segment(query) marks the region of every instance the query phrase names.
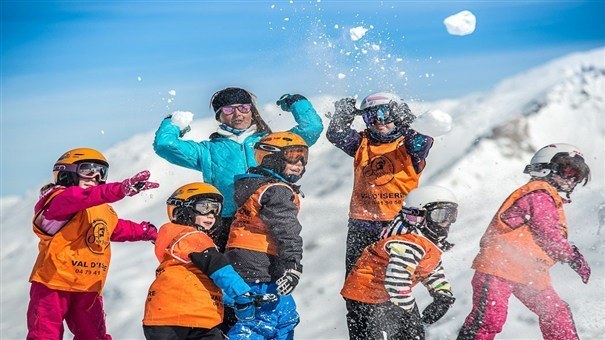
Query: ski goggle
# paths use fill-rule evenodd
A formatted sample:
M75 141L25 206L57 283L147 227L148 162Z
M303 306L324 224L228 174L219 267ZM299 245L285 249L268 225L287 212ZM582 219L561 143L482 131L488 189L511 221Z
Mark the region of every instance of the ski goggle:
M194 201L184 201L180 199L174 198L169 198L166 203L173 206L180 207L188 207L194 209L197 213L201 215L205 215L212 214L216 216L219 216L222 209L222 203L212 200L205 199Z
M285 161L291 164L295 164L301 161L303 165L306 165L308 161L308 147L304 146L293 146L282 148L273 145L265 144L258 143L255 148L266 151L270 153L281 153L281 154Z
M423 223L425 219L425 211L423 210L406 207L402 207L401 214L402 218L410 224L413 225L419 225Z
M220 109L224 115L231 115L236 112L234 111L236 110L240 111L242 113L247 113L251 112L252 104L243 104L241 105L234 105L224 106L220 108Z
M425 205L427 219L432 222L440 224L444 223L448 223L450 224L455 222L457 218L457 204L453 203L443 202L439 202L435 203Z
M380 105L364 109L362 112L362 116L364 121L368 126L373 125L379 122L383 124L387 124L393 122L394 118L392 114L388 105Z
M65 171L72 172L76 173L79 177L88 179L97 178L99 182L104 182L107 180L108 172L108 166L102 164L91 162L83 162L76 164L56 164L53 169L55 171Z

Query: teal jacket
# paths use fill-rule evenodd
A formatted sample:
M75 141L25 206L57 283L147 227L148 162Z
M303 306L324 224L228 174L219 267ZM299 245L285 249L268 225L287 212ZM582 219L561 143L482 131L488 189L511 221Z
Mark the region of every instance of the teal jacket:
M156 133L153 145L155 153L173 164L192 169L202 171L204 182L214 185L221 192L224 197L222 217L233 217L237 208L233 198L234 192L234 176L246 173L247 169L257 165L254 156L254 145L268 133L253 133L243 138L231 137L225 134L213 133L208 140L199 142L179 139L180 128L172 124L170 119L164 119ZM289 130L299 135L311 146L317 141L323 129L323 122L311 104L308 100L300 100L292 104L291 109L294 118L298 125Z

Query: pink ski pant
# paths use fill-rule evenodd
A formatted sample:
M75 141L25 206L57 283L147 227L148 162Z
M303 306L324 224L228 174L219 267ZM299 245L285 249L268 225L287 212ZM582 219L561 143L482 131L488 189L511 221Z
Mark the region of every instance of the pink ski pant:
M538 316L540 329L545 340L572 340L578 338L571 312L568 306L557 294L552 287L541 291L535 290L528 286L503 279L492 275L476 272L472 280L473 294L473 306L471 312L467 317L457 339L470 339L477 340L494 339L497 334L501 332L507 317L508 303L511 294L518 298L524 305Z
M78 340L101 339L112 339L106 332L105 317L102 298L97 292L70 292L51 289L38 282L32 282L30 293L30 300L27 313L27 324L28 330L27 339L62 339L64 331L63 320L65 320L70 330Z

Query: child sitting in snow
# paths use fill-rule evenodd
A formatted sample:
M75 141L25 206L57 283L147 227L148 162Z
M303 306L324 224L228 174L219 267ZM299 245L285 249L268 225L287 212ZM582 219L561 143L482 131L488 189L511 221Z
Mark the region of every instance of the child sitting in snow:
M346 273L348 274L366 246L378 240L380 233L393 219L400 209L405 196L413 189L417 187L422 171L426 164L425 160L434 140L417 132L409 127L415 117L404 102L397 96L391 93L382 92L369 95L362 102L359 111L355 106L355 98L342 98L335 103L335 113L330 123L327 133L327 139L354 159L354 185L350 205L346 254ZM356 115L362 115L368 129L361 132L354 130L351 126Z
M157 183L149 182L150 172L144 171L122 182L106 183L109 163L100 152L89 148L78 148L67 152L58 159L53 168L54 183L45 186L41 192L41 198L35 206L35 215L33 221L33 230L39 238L39 254L30 277L31 286L29 307L27 313L28 339L62 339L64 330L63 319L76 339L112 339L106 332L105 316L101 294L106 278L111 256L110 241L154 241L157 235L155 227L148 222L137 223L119 218L110 205L106 204L121 200L126 196L134 196L141 191L159 187Z
M197 182L185 185L177 189L167 201L169 222L161 226L155 245L155 252L160 264L156 271L156 278L149 289L143 322L144 334L147 339L225 339L224 334L217 326L222 323L224 313L221 290L232 300L239 304L252 303L248 286L229 264L224 254L220 253L210 236L216 229L215 225L222 209L223 197L215 187L209 184Z
M423 324L431 324L442 318L455 301L441 262L442 252L454 246L446 241L450 225L456 221L457 213L457 200L451 191L437 186L426 186L412 190L406 197L402 208L389 227L382 232L381 240L367 247L346 279L341 294L346 299L347 309L347 320L350 340L382 339L384 334L389 339L424 339L424 331ZM420 281L426 286L434 300L426 307L421 316L412 293L412 288Z
M235 201L238 207L228 240L226 254L236 270L250 286L253 292L259 294L278 294L278 300L256 308L254 316L247 320L239 320L228 334L230 339L292 339L295 327L299 322L299 318L294 300L290 294L298 284L302 271L301 261L303 249L300 233L302 228L297 217L300 208L299 189L294 183L302 177L308 160L308 146L304 139L291 132L279 132L263 137L255 146L255 156L258 166L250 168L247 173L236 177L235 186Z

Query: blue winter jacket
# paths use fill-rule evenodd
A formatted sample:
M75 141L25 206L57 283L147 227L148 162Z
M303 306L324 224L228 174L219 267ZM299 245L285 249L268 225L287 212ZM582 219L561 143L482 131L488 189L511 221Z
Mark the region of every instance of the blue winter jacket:
M199 142L179 139L180 128L172 124L170 119L164 119L156 133L153 145L156 154L174 164L188 168L201 171L205 182L216 186L224 197L222 217L233 217L237 207L233 200L234 188L234 175L245 174L248 168L257 165L254 156L254 145L268 133L260 132L252 134L244 139L241 143L214 132L208 140ZM323 122L311 104L308 100L300 100L292 104L291 109L294 119L299 124L289 130L301 136L309 146L313 145L319 137L323 129Z

